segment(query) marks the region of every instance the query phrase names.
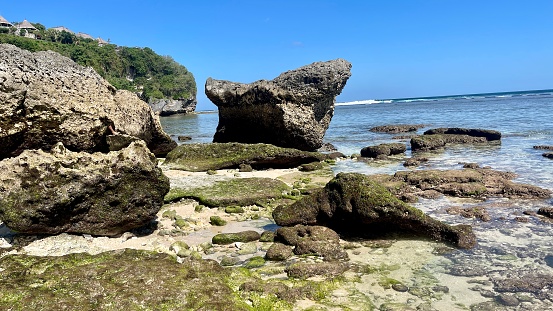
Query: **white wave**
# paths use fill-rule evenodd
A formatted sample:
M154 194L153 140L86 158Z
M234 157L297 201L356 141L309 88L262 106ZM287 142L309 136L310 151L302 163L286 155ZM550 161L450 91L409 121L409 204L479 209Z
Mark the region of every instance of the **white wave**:
M376 100L370 99L369 100L365 100L346 102L338 103L334 104L337 106L350 105L363 105L381 103L390 103L393 101L389 100Z

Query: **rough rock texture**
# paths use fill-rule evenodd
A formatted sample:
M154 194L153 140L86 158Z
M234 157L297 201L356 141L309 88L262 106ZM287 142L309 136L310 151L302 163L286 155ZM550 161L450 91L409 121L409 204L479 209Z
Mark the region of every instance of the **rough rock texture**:
M347 271L349 267L346 264L337 262L311 263L303 263L295 263L287 267L285 271L289 277L304 279L311 277L317 276L321 276L329 278L333 278L343 274L343 273Z
M338 59L330 61L314 63L297 69L283 73L272 81L261 80L250 84L245 84L208 78L204 89L208 98L219 108L219 123L213 141L220 142L267 143L283 147L290 147L302 150L312 151L321 147L323 137L333 116L335 99L341 92L351 74L351 64L343 59Z
M0 310L194 310L244 311L253 309L235 296L233 287L229 282L231 271L222 267L213 260L184 260L181 264L168 254L127 249L92 255L85 253L72 254L63 256L37 257L22 255L10 255L0 258Z
M385 144L381 144L374 146L368 146L361 149L360 153L362 157L377 158L382 157L386 157L392 155L396 155L405 153L406 149L406 145L402 143L389 143Z
M427 125L424 124L398 124L394 125L387 125L377 126L370 129L371 132L384 133L394 134L401 133L412 132L416 132L418 129L423 128Z
M293 254L292 249L288 246L284 244L280 243L273 243L266 252L265 259L275 261L282 261L286 260L292 256L293 256Z
M537 214L545 216L553 219L553 207L543 207L538 210Z
M340 173L321 190L291 205L278 207L273 213L273 218L278 225L285 226L290 226L298 224L311 225L323 225L348 234L375 234L392 231L405 231L412 232L442 241L446 241L462 248L471 248L477 243L471 227L466 225L450 226L426 215L421 211L399 200L383 186L368 176L356 173Z
M159 99L151 100L147 103L153 111L161 116L166 116L176 114L185 114L194 112L197 104L197 99L194 97L186 99Z
M398 171L393 176L387 175L373 176L399 198L411 195L422 196L422 193L428 191L436 191L445 195L459 197L467 197L479 199L484 199L488 197L501 197L531 199L539 199L548 198L552 195L550 190L531 185L511 182L511 180L517 176L513 173L499 171L483 168L472 169L468 168L459 170L430 170Z
M245 164L250 165L253 169L282 168L294 168L302 164L322 161L329 157L323 153L303 151L291 148L283 148L268 144L217 143L209 144L184 144L179 146L167 154L164 164L172 168L190 171L202 171L235 168L239 168L241 164Z
M276 239L288 245L294 246L293 252L297 255L314 255L321 256L326 261L330 261L348 259L348 255L346 251L342 249L339 242L340 240L339 236L336 232L329 228L321 226L311 226L297 225L293 227L283 227L278 229Z
M236 242L240 242L244 243L259 240L260 236L258 232L251 230L245 231L234 233L222 233L215 235L212 239L212 244L219 244L224 245L231 244Z
M86 68L57 53L49 51L32 53L8 44L0 44L0 146L0 159L16 156L26 149L49 149L58 142L62 142L68 150L93 152L100 151L108 151L106 135L113 134L113 130L119 133L138 137L146 142L151 151L158 155L164 155L177 145L162 129L158 119L146 103L142 101L134 94L128 91L116 90L90 67Z
M448 144L479 144L500 141L501 137L501 133L493 130L456 128L439 128L426 131L422 135L411 138L411 149L414 151L425 151L443 148Z
M44 234L54 234L65 232L98 235L116 235L144 225L153 220L163 203L163 198L169 189L169 181L157 166L157 160L142 141L137 141L121 151L104 154L100 153L70 152L60 142L48 153L38 150L26 150L17 157L0 161L0 219L10 228L21 233Z

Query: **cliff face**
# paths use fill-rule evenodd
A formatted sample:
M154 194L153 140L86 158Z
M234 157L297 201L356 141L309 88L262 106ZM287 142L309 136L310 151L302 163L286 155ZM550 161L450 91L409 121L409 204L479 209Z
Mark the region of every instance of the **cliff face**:
M154 113L158 114L161 116L166 116L176 114L182 114L191 113L195 111L197 103L196 96L181 100L167 99L153 99L149 100L148 105L150 106Z
M52 51L46 51L32 53L8 44L0 44L0 147L0 159L16 156L26 149L48 149L60 141L70 150L91 152L108 150L106 136L115 132L133 136L145 141L149 149L157 155L164 155L177 145L162 129L158 118L146 103L129 91L117 90L90 67L85 68L77 64L70 59Z

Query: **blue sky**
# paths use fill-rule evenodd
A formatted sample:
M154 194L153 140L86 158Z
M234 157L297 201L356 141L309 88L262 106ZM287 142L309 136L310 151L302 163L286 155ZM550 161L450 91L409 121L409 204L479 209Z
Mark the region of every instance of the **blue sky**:
M194 74L198 87L198 110L216 109L204 95L204 84L208 77L246 83L262 79L273 79L281 73L313 62L343 58L353 63L352 76L337 101L342 102L369 99L383 99L553 88L553 0L512 1L394 0L371 1L325 0L276 0L144 1L110 0L81 1L5 0L0 3L0 15L12 22L26 20L40 23L48 28L62 25L76 32L84 32L122 46L150 47L158 54L171 56Z

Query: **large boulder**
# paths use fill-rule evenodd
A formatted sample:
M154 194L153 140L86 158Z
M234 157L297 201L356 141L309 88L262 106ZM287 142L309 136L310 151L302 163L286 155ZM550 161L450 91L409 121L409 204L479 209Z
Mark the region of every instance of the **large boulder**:
M119 234L144 225L153 220L163 204L163 197L169 190L169 181L157 166L157 159L148 149L143 141L138 141L117 152L103 153L70 152L60 142L49 152L38 150L26 150L17 157L6 159L0 162L0 219L10 228L21 233L38 234L55 234L63 232L110 236Z
M385 232L396 231L410 232L437 240L451 243L461 248L472 248L477 242L470 226L464 225L451 226L436 220L426 215L422 211L410 206L396 198L392 193L369 176L356 173L340 173L322 189L288 206L279 206L273 213L273 217L276 223L281 226L291 226L299 224L308 225L322 225L347 234L380 234Z
M152 152L161 157L177 145L162 129L159 120L146 103L129 91L117 90L91 68L78 65L70 59L52 51L45 51L33 53L8 44L0 44L0 146L0 159L17 156L25 149L49 149L58 142L62 142L68 150L86 152L109 151L105 136L116 133L135 136L145 141Z
M342 58L330 61L313 63L295 70L285 72L272 81L260 80L250 84L245 84L209 78L206 82L205 93L210 100L218 107L219 115L219 123L213 141L222 142L267 143L283 147L290 147L302 150L312 151L321 147L323 137L328 127L334 112L335 99L341 92L351 74L351 64Z

